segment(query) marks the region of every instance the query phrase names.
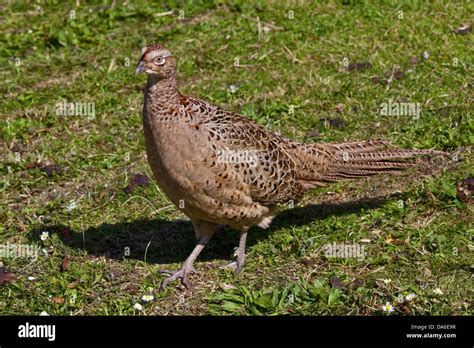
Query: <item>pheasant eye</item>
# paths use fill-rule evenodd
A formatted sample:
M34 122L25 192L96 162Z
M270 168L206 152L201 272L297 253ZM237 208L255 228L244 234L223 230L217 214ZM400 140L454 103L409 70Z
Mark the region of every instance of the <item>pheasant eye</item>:
M162 65L165 64L165 58L161 57L157 57L154 61L154 64L158 65Z

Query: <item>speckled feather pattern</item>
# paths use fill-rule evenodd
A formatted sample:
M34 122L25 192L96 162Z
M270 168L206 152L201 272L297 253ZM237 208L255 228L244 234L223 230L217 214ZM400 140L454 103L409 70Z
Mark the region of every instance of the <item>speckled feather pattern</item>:
M298 201L306 190L333 181L362 177L389 171L410 168L412 164L402 159L419 154L433 154L428 150L403 150L391 148L386 142L380 140L331 144L304 144L282 137L242 115L227 111L200 100L184 96L178 91L176 81L176 69L174 58L170 57L156 76L149 76L143 112L143 121L148 159L155 176L163 190L173 203L194 221L228 225L237 229L247 228L256 225L267 227L277 211L276 204L291 201ZM150 46L142 52L142 58L157 50L163 50L163 46Z

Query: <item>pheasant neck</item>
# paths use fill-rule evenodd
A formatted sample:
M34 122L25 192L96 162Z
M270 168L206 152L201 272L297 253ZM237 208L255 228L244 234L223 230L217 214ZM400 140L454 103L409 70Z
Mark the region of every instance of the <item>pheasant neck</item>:
M169 104L175 102L179 102L179 92L177 86L176 77L173 75L164 78L158 75L149 75L145 91L145 95L146 99L150 98L154 103L163 104Z

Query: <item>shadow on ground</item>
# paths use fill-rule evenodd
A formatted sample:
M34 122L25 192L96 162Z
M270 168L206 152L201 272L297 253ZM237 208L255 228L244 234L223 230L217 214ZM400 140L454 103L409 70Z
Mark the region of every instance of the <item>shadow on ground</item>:
M69 247L85 250L88 254L120 260L125 259L135 259L158 264L182 263L196 244L192 225L189 220L179 220L171 221L160 219L141 219L135 221L112 224L105 224L83 231L74 231L64 225L45 225L30 232L30 239L38 240L40 232L47 230L52 234L56 234ZM273 233L277 233L282 228L303 226L316 219L322 220L329 216L356 213L364 209L375 208L383 204L385 200L395 195L391 195L386 197L366 198L348 202L315 204L282 211L277 217L269 229L264 230L257 227L250 230L247 244L248 248ZM221 227L199 257L199 261L220 260L230 260L238 241L238 232L227 227Z

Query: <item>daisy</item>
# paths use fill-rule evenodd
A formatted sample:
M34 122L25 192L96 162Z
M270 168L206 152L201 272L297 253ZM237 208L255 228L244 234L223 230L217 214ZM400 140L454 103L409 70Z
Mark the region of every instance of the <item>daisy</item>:
M414 299L415 297L416 299L416 295L415 293L411 293L407 295L406 295L405 299L408 301L410 301Z
M139 303L135 303L133 307L133 308L138 310L141 311L143 310L143 306L140 304Z
M49 316L49 314L45 311L43 311L38 315L43 316Z
M142 298L143 301L148 302L152 301L154 298L154 296L152 295L143 295Z
M40 238L42 241L46 241L49 237L49 232L42 232L40 236Z
M443 295L443 291L439 288L437 288L433 290L434 293L438 295Z
M391 302L386 302L386 304L382 306L383 311L389 313L395 312L394 311L394 307L389 303Z

